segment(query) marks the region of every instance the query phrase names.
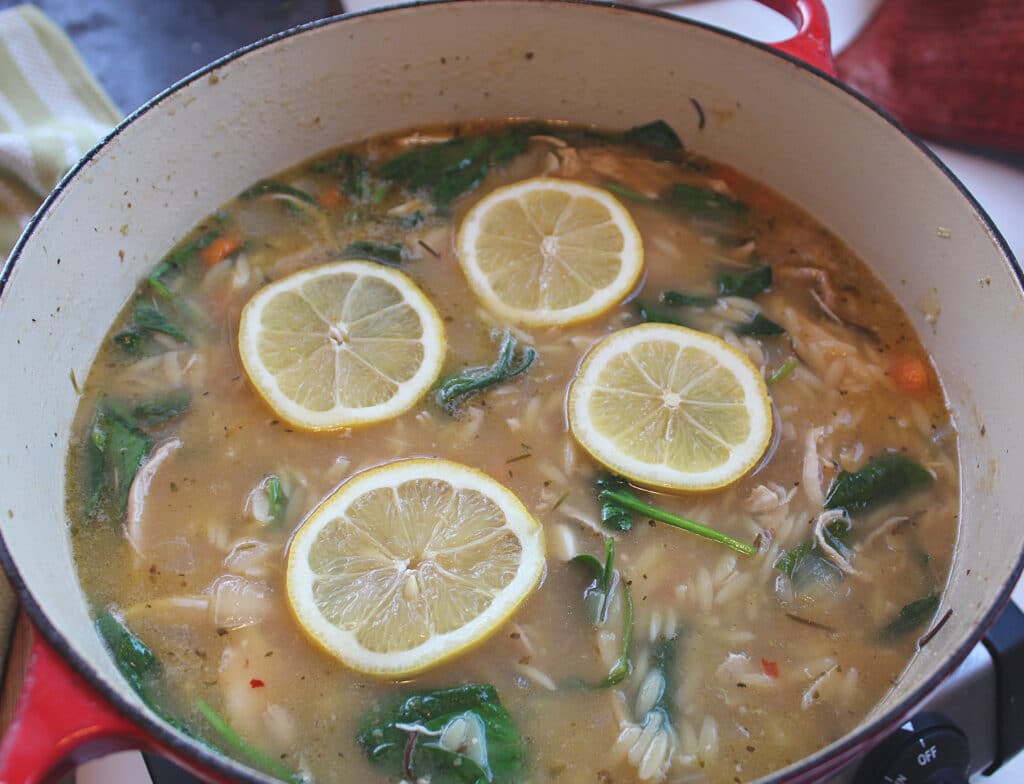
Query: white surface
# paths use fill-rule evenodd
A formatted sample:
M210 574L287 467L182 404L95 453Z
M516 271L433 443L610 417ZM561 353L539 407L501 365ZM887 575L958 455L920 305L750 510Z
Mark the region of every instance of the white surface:
M968 188L1000 229L1017 259L1024 259L1024 222L1019 219L1020 204L1024 204L1024 170L978 156L935 145L935 151ZM779 16L762 8L749 0L708 0L681 4L677 13L723 27L760 40L777 40L791 33L792 27ZM138 753L126 752L87 764L78 771L76 779L79 784L144 784L150 780ZM831 16L834 46L838 51L853 38L881 0L824 0ZM983 780L989 784L1018 784L1024 780L1024 754ZM348 0L346 8L357 11L384 5L380 0ZM1014 599L1024 607L1024 581L1014 591Z

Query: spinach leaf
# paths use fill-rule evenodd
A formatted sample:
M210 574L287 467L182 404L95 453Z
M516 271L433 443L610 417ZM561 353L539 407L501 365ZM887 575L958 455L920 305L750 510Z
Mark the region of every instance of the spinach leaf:
M594 581L584 592L584 602L593 625L598 626L606 622L615 576L614 562L615 558L615 540L609 536L605 541L605 561L603 565L594 556L587 554L580 554L571 559L569 563L578 563L588 568L594 576Z
M933 592L927 596L909 603L903 607L898 613L881 631L879 637L884 642L892 642L908 634L925 623L933 617L940 604L940 598L938 594Z
M662 711L665 717L670 724L674 722L677 716L677 707L675 701L677 686L677 660L680 638L677 634L670 637L659 636L652 644L650 655L652 669L660 671L664 680L664 688L653 709Z
M159 661L149 648L130 631L120 619L108 609L97 616L94 622L95 627L110 651L117 667L141 700L157 715L173 727L187 733L188 731L181 721L169 713L153 696L153 691L160 688L163 675L163 670Z
M628 512L641 514L649 519L664 523L719 543L745 555L755 555L758 551L758 547L739 540L712 527L667 511L641 501L628 487L628 484L618 488L604 488L598 493L600 503L611 503Z
M162 397L136 403L131 408L131 415L144 425L153 426L165 423L179 416L190 408L191 402L191 394L186 388L168 394Z
M837 568L824 556L813 537L787 550L776 560L774 567L792 579L799 569L809 559L813 558L822 559L832 570ZM849 557L849 543L852 532L852 527L849 520L844 517L834 521L825 527L823 535L827 543L831 546L845 558Z
M90 517L94 515L104 497L109 499L117 520L123 519L131 484L140 465L152 447L152 439L138 427L136 421L124 410L124 406L116 401L103 400L99 404L90 427L86 449L86 476L87 488L85 510Z
M112 341L129 354L140 354L144 352L148 341L153 333L160 333L165 334L183 343L188 343L189 339L186 333L160 310L156 305L146 301L138 301L134 309L131 326L114 335Z
M833 480L828 490L825 501L825 509L844 508L850 513L870 510L887 502L901 498L930 484L934 479L933 475L922 466L901 453L893 452L875 459L856 472L843 471Z
M663 120L659 119L649 123L633 127L622 134L622 139L625 143L632 144L657 151L677 151L683 148L682 142L674 130Z
M239 198L246 200L257 198L266 195L280 195L290 197L314 206L319 206L317 200L309 193L286 183L272 180L264 180L257 183L244 190L239 194Z
M783 327L759 313L757 313L748 323L738 325L735 330L736 334L747 336L774 336L786 333Z
M510 715L501 703L494 687L488 684L467 684L453 688L409 693L380 703L361 716L356 740L371 762L379 766L392 776L413 780L427 776L436 784L469 782L473 784L512 784L521 780L525 765L525 747ZM452 741L457 734L462 736L458 745Z
M269 512L272 524L279 525L283 521L288 499L282 488L282 483L280 477L272 474L266 477L262 484L269 503Z
M169 279L181 272L189 266L199 252L221 236L219 230L213 230L205 233L199 237L187 243L166 256L147 277L147 282L158 294L166 299L173 300L178 295L169 288Z
M608 181L602 185L605 189L618 196L637 203L648 205L656 205L660 203L657 199L652 199L641 193L619 183Z
M723 272L718 275L717 281L720 296L735 296L752 299L772 285L772 270L770 266L764 265L753 269L747 272L735 275L730 273Z
M91 519L96 512L106 486L106 476L105 453L104 449L100 442L105 442L105 435L98 430L98 412L90 425L84 447L82 476L84 503L83 510L86 518Z
M672 306L703 307L710 307L717 304L717 298L712 296L696 295L667 290L661 294L660 299L662 303Z
M411 754L416 754L415 781L436 782L440 784L484 784L492 780L489 774L488 760L482 760L483 766L467 754L446 748L438 743L420 742L418 733L407 743ZM451 718L449 734L453 739L457 733L460 737L465 730L466 743L474 743L479 736L486 733L486 726L476 713L468 712Z
M425 222L426 218L422 211L418 210L402 216L399 221L400 226L405 229L409 229L417 227Z
M385 244L368 240L359 240L351 243L341 252L341 259L364 259L392 267L400 267L406 258L407 252L404 245L400 243Z
M787 576L792 578L797 566L807 557L811 554L814 549L814 544L810 541L805 541L783 552L774 564L774 568L782 572Z
M83 454L85 495L85 512L88 517L93 518L105 497L112 507L112 515L118 522L124 517L131 485L139 468L152 449L154 439L142 429L142 425L155 426L168 421L188 409L191 399L188 391L178 391L161 398L135 403L106 397L99 402L88 432Z
M349 152L341 151L335 158L315 163L312 168L315 173L332 175L338 178L342 190L356 200L365 200L369 195L369 173L365 162L359 157Z
M153 304L144 301L138 303L134 311L133 319L137 327L146 331L166 334L182 342L188 343L188 337L183 330L175 324Z
M141 464L152 448L153 442L151 437L136 427L118 417L111 416L106 419L107 435L106 459L116 481L116 508L119 518L124 517L131 485Z
M601 494L606 490L615 490L626 493L631 493L628 483L620 477L609 473L599 475L595 483L600 503L602 525L608 530L624 532L630 530L633 524L632 513L612 501L602 499Z
M439 404L450 414L456 413L461 405L469 396L489 387L508 381L526 371L537 357L537 352L529 346L517 355L517 341L509 329L502 334L497 360L492 365L470 368L447 378L438 386L436 397Z
M95 619L95 627L109 649L119 670L136 692L149 704L149 691L156 681L162 674L160 663L150 649L129 631L122 621L107 609Z
M613 665L607 676L598 683L596 687L603 688L614 686L621 682L631 674L633 670L631 652L634 635L634 606L630 584L620 578L623 594L623 626L622 643L619 657Z
M497 136L457 137L442 143L416 146L388 161L381 168L380 173L386 179L403 184L411 190L422 189L428 191L439 206L446 207L456 198L481 182L487 174L490 168L507 162L527 148L531 128L515 126Z
M486 157L493 145L493 137L456 137L441 143L414 146L384 164L380 173L387 179L401 182L411 189L438 187L444 177L471 167L481 178L486 170Z
M756 288L759 294L766 277L770 286L771 274L771 267L763 267L745 275L735 276L722 273L718 280L721 296L730 296L741 290L752 291ZM772 336L786 333L784 328L758 312L748 322L732 325L732 329L737 335L750 336ZM717 298L708 296L687 294L669 290L661 293L660 302L675 307L708 308L717 304ZM673 324L681 326L689 326L682 318L663 309L658 309L639 299L637 304L641 318L647 322L656 322Z
M644 322L655 323L663 323L686 327L688 325L679 317L665 310L654 307L645 301L637 300L636 304L641 318Z
M746 215L749 210L748 204L711 189L679 183L672 186L665 198L666 202L673 208L700 218L717 220L738 218Z
M597 558L588 554L579 554L569 561L587 567L595 579L584 591L584 603L593 626L597 627L606 623L609 607L615 590L621 587L623 607L623 628L620 655L605 678L595 684L577 679L570 680L566 685L573 688L605 688L618 684L633 671L631 652L634 633L634 607L630 586L614 568L615 544L613 537L607 537L605 541L605 561L603 565Z
M293 771L274 758L254 746L238 734L223 717L204 700L200 697L195 703L196 708L216 734L220 746L260 768L264 771L281 780L298 784L304 780Z
M145 345L146 335L144 331L136 328L128 328L117 333L111 337L112 342L126 353L134 355L138 355L143 353Z

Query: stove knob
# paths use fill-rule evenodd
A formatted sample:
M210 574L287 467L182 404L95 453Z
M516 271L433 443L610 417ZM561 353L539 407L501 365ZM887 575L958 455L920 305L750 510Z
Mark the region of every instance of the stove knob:
M854 784L967 784L970 758L967 737L947 717L937 713L920 713L907 722L865 757L854 779Z

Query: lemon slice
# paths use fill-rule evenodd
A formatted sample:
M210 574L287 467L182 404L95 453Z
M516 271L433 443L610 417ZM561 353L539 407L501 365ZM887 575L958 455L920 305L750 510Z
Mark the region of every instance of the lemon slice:
M474 468L441 459L411 459L390 463L356 475L327 499L310 515L293 537L287 559L286 585L289 604L305 632L329 653L353 669L369 674L394 677L408 676L450 659L487 638L508 618L537 585L546 562L541 527L511 491Z
M349 261L318 266L289 275L259 290L242 310L238 341L243 367L257 391L284 421L306 430L329 430L390 419L409 409L435 382L441 369L446 348L443 325L434 307L417 286L401 272L366 261Z
M566 325L595 317L621 301L634 287L643 269L643 249L641 237L628 211L607 191L584 183L551 178L534 178L495 190L475 205L463 219L457 239L458 258L471 287L490 311L512 322L527 326Z
M718 488L735 481L752 468L765 452L772 433L772 412L767 387L760 373L745 355L717 337L678 326L651 323L616 331L600 342L585 359L569 392L569 417L572 434L593 457L612 470L640 484L676 490L697 491Z

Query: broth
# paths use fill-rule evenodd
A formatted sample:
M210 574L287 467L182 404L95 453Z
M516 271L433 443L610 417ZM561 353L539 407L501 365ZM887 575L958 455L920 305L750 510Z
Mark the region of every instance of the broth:
M522 736L529 764L519 780L543 782L748 782L794 761L850 731L893 686L925 631L947 576L956 534L958 491L956 436L928 356L893 297L836 237L778 195L725 166L646 139L561 126L532 127L523 151L488 168L480 184L440 207L424 189L410 191L380 175L382 163L409 149L460 137L503 136L524 125L441 127L373 140L316 158L242 194L194 230L138 290L96 358L78 412L69 458L71 531L80 581L98 615L110 610L160 661L162 676L145 682L146 699L178 726L258 767L268 767L211 725L200 705L214 708L244 741L297 774L316 781L392 781L402 778L373 764L356 741L360 715L392 693L492 683ZM520 345L536 348L538 358L523 375L471 397L453 417L428 396L393 421L330 433L304 432L283 423L255 392L238 360L236 334L241 309L257 289L294 271L329 261L356 240L398 246L401 268L420 286L442 316L448 343L443 376L493 362L503 324L484 309L464 280L455 256L455 232L466 209L498 186L542 174L589 182L617 193L644 236L645 275L628 300L586 323L560 328L511 328ZM541 585L510 620L478 648L410 680L390 682L349 671L310 642L289 612L282 578L289 537L316 505L349 477L370 467L409 456L442 457L476 466L511 489L545 528L547 567ZM690 496L635 491L650 503L717 528L760 548L752 557L636 515L630 531L606 530L593 483L602 471L567 431L566 391L582 358L600 338L644 319L682 320L738 346L769 379L776 438L758 468L723 489ZM885 454L908 456L935 477L926 489L851 515L852 529L830 555L819 546L795 566L783 557L811 541L831 481ZM602 680L619 656L624 628L621 596L614 618L594 628L582 599L590 577L568 559L579 552L602 556L606 536L615 537L619 574L631 587L635 610L632 674L608 688L579 688ZM95 413L114 400L148 438L139 473L115 463L106 496L96 503ZM667 210L658 195L677 183L708 190L744 207L724 219L693 209ZM642 687L660 670L670 698L657 700L669 728L661 755L642 734L653 712ZM771 286L748 297L724 296L717 281L770 266ZM785 330L775 335L740 334L759 312ZM705 297L697 305L662 301L667 290ZM168 320L155 326L152 307Z

